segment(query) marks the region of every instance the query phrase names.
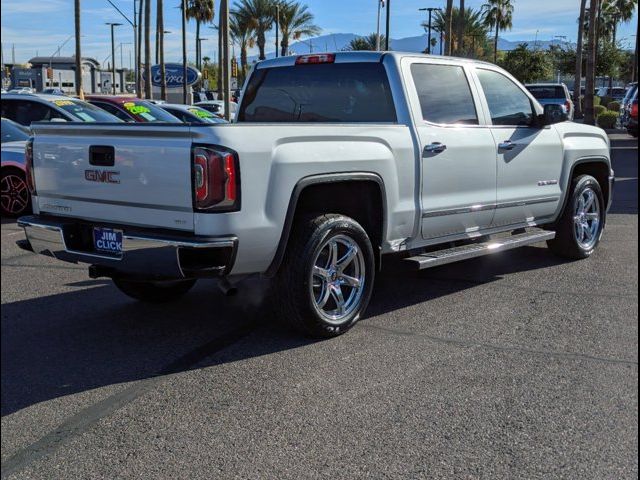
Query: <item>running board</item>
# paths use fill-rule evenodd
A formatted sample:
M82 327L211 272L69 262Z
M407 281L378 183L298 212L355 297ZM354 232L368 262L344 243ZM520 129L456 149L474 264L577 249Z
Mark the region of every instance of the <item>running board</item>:
M430 252L404 259L405 261L410 262L419 270L425 269L469 259L513 249L528 245L550 240L555 238L555 232L538 230L530 232L522 233L510 236L497 238L481 243L476 243Z

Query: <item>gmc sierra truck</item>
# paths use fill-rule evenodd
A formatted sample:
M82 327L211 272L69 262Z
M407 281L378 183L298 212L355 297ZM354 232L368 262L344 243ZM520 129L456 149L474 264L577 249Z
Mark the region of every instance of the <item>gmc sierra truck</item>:
M90 277L110 277L122 292L142 301L167 301L185 294L199 278L219 278L224 290L253 273L272 278L280 315L308 335L333 336L347 331L361 318L371 297L374 278L384 255L396 254L419 270L544 241L556 254L573 259L589 257L599 245L611 201L613 181L608 137L600 128L568 122L562 108L552 105L543 108L517 80L494 65L464 59L396 53L352 52L279 58L258 63L248 77L234 123L220 125L41 123L33 126L34 135L27 145L28 180L35 214L18 220L27 235L21 247L65 261L88 263Z

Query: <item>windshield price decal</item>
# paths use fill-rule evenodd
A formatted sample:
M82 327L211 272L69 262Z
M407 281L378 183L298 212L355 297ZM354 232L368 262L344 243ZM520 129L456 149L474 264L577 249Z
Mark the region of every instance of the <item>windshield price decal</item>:
M195 115L200 118L211 118L215 116L212 113L205 110L197 109L188 109L188 111L189 111Z
M73 106L74 104L74 102L70 100L54 100L53 103L58 106L62 107L63 106Z
M123 104L124 108L134 115L140 115L146 113L150 113L150 109L147 107L143 105L138 105L133 102L127 102Z

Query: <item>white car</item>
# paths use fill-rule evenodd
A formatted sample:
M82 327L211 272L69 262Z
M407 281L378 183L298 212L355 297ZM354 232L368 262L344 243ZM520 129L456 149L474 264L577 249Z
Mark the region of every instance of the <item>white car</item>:
M517 80L497 66L471 60L389 52L341 52L278 58L261 62L251 72L234 123L217 125L76 125L36 124L26 155L35 214L18 220L27 235L20 247L61 260L89 264L90 277L109 277L126 295L148 302L168 301L185 294L199 278L218 278L224 291L251 274L272 277L278 315L306 334L328 338L346 332L362 317L372 294L376 274L386 255L396 255L418 270L546 241L553 252L571 260L590 257L600 243L612 197L613 181L608 137L601 128L568 122L560 105L542 106Z

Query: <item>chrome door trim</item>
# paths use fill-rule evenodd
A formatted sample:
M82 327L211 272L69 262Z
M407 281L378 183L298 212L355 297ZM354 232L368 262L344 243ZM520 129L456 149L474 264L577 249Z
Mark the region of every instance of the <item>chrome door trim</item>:
M526 200L488 204L481 204L451 209L422 212L422 218L427 218L450 215L465 214L488 210L507 208L546 203L556 202L560 200L560 196L552 196L548 197L543 197Z

